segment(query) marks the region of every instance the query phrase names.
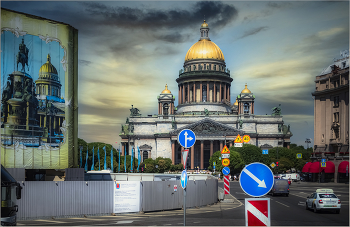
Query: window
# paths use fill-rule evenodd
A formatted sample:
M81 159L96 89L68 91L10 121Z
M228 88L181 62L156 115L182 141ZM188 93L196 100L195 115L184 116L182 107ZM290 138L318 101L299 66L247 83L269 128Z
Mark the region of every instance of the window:
M244 103L244 113L249 113L249 103Z
M322 198L337 198L335 194L319 194L319 197Z
M142 162L144 162L144 160L148 159L148 151L143 151L143 155Z
M202 88L203 100L201 101L206 102L207 100L207 86L205 85L204 84Z
M335 96L334 99L334 103L333 107L339 107L339 96Z
M339 112L335 112L333 116L333 123L339 123Z
M168 117L169 111L168 113L169 107L167 103L166 102L163 106L163 113L164 117L162 118L167 119Z

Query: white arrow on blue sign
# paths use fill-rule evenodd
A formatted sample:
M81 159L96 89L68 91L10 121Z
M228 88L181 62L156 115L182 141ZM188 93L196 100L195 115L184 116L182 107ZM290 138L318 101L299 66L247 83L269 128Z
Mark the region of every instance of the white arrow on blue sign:
M222 171L224 175L228 175L230 173L230 169L228 167L224 167L222 170Z
M187 175L187 174L186 170L183 170L181 176L181 185L183 189L185 189L187 185L188 180Z
M268 154L268 150L262 150L262 154Z
M243 169L239 178L241 189L249 195L254 197L258 197L266 195L272 188L274 183L274 177L272 172L270 168L267 166L261 163L256 162L248 165Z
M186 148L190 148L191 147L195 144L196 138L194 132L188 129L183 129L178 135L178 141L182 147Z
M322 159L321 163L322 162L326 162L326 159Z

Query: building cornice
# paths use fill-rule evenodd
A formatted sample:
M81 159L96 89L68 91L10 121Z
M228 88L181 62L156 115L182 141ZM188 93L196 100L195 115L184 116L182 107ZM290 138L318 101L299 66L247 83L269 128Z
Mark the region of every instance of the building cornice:
M339 92L349 90L349 84L345 84L347 85L342 85L336 88L327 89L320 91L314 91L312 94L311 92L312 96L317 96L321 95L332 94L336 92Z

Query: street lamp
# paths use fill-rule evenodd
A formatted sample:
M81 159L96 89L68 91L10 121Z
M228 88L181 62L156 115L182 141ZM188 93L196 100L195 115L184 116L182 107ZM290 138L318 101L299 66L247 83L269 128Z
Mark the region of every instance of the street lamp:
M311 138L306 138L306 141L305 142L307 146L307 150L309 147L310 142L311 144Z

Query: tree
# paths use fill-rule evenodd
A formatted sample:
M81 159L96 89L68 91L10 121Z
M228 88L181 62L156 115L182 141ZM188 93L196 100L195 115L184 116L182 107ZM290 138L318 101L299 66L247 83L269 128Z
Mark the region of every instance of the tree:
M269 156L265 155L262 154L262 150L260 148L253 145L247 144L243 144L243 147L231 147L230 149L239 153L243 161L243 165L247 165L255 162L259 162L269 166L270 162L270 160Z
M144 165L145 163L145 167L144 172L147 173L154 173L155 171L155 160L151 159L153 158L147 158L149 159L145 159L143 163Z
M158 165L158 168L155 169L155 172L158 173L164 173L165 171L169 171L172 164L172 162L170 158L168 158L158 157L157 159L156 157L155 164Z

